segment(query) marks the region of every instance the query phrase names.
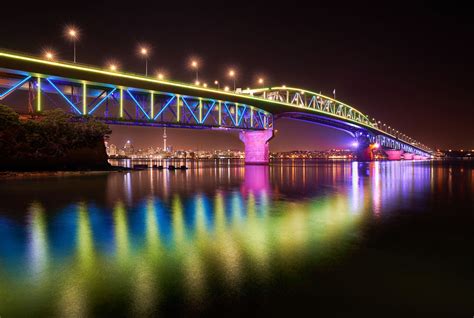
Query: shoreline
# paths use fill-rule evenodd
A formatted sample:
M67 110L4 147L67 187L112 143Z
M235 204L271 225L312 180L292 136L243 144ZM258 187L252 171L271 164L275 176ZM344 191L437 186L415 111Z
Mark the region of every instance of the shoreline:
M99 175L108 174L108 173L117 172L131 171L132 169L127 168L123 167L116 167L112 166L112 168L108 170L67 170L35 171L0 171L0 180L11 179L33 178L56 177L67 177Z

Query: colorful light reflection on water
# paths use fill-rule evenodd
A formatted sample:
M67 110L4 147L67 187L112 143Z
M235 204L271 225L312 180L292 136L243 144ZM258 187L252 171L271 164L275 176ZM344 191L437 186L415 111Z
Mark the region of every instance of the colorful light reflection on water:
M429 163L398 162L394 163L300 163L278 164L271 167L246 167L227 165L201 167L185 171L162 171L152 170L79 176L39 178L4 181L0 183L1 197L4 203L0 211L0 315L35 314L39 315L84 316L114 312L147 315L175 305L192 311L207 307L213 298L231 299L251 288L266 290L274 280L300 273L309 265L332 264L349 255L363 233L366 219L382 218L397 209L409 208L417 200L430 195L438 179L449 178L444 169L439 171ZM467 182L472 187L472 174ZM22 197L21 201L7 199Z

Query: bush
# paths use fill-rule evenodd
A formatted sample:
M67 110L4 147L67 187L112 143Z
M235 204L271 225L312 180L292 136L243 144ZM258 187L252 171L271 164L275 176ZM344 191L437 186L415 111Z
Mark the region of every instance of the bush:
M104 156L106 162L104 140L111 132L108 126L90 117L75 117L60 109L46 111L40 116L34 120L20 120L19 115L7 106L0 105L0 163L4 169L14 169L18 167L22 169L29 166L53 168L60 163L64 168L74 166L74 159L70 158L70 154L79 149L94 149L103 148ZM97 157L94 162L97 163Z

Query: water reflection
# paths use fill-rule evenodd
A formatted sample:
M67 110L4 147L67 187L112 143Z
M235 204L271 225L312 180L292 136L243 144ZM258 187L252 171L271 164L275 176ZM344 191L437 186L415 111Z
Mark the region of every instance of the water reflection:
M213 167L184 171L143 171L105 174L95 181L105 186L101 193L92 195L85 186L90 182L88 175L75 180L60 180L66 184L71 181L80 188L60 194L67 198L65 205L58 205L50 194L39 200L36 192L25 194L31 204L24 214L12 213L17 207L4 207L0 213L0 239L2 243L0 250L0 302L6 314L22 312L24 306L34 306L40 298L47 304L37 310L67 316L87 315L113 299L121 301L124 310L143 315L152 313L171 296L197 306L204 306L207 297L219 290L231 296L251 280L263 284L284 272L295 272L305 262L318 262L318 258L335 257L351 245L346 243L357 238L363 219L382 216L405 206L439 186L439 180L453 176L427 164L374 162L370 164L350 163L317 165L305 163L301 165L296 164L267 167ZM55 192L57 179L44 179L43 187ZM19 300L6 303L1 298L6 290ZM23 295L33 281L43 287L31 290L28 299ZM16 186L28 188L33 180L19 180ZM58 292L43 293L45 286ZM472 187L471 174L468 183Z

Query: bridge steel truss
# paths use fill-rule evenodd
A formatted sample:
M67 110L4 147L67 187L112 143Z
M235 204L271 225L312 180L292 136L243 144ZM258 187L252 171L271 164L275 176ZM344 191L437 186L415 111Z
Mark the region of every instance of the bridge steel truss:
M45 110L65 107L76 116L92 116L106 123L113 124L178 127L183 128L217 128L247 130L265 130L273 127L273 117L270 113L253 106L229 101L143 89L132 87L118 86L110 84L84 81L79 79L64 78L42 74L20 74L4 70L0 72L0 90L0 103L8 99L17 99L17 105L28 105L28 110L20 109L20 113L39 114ZM27 102L22 97L27 97ZM18 110L19 106L14 108Z
M320 124L348 131L356 138L360 131L359 127L367 127L367 130L363 129L364 134L368 131L367 137L372 142L376 142L382 146L388 148L425 156L432 154L432 149L401 133L374 120L371 121L368 116L351 106L326 96L309 91L296 88L280 87L273 87L270 89L256 89L244 90L243 93L269 100L276 101L311 110L321 113L325 113L335 118L343 120L343 125L334 122L330 123L324 119L320 120ZM303 117L303 120L310 121L303 115L295 116L296 112L292 112L289 117Z

